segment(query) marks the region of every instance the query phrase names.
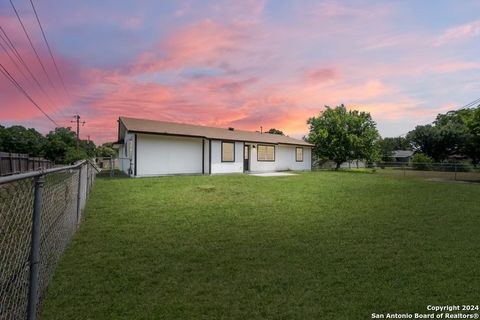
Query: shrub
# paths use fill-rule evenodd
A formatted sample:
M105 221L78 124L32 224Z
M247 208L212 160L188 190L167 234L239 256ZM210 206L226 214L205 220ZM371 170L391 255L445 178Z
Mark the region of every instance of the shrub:
M427 155L422 153L417 153L412 157L413 169L418 170L430 170L432 169L432 165L433 159Z

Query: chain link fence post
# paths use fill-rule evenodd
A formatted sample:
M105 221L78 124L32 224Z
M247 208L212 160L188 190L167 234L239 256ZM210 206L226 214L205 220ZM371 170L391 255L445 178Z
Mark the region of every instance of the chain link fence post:
M76 220L77 228L80 222L81 203L81 183L82 173L82 169L83 165L78 168L78 172L77 197L76 216Z
M86 167L86 196L85 196L86 198L89 192L89 188L90 186L89 184L90 180L89 171L89 166L87 162Z
M43 175L35 177L34 194L34 207L32 221L32 231L31 244L30 259L29 290L28 294L27 317L28 320L35 320L37 313L37 300L39 268L40 258L41 215L42 211L42 197L45 180L45 176Z

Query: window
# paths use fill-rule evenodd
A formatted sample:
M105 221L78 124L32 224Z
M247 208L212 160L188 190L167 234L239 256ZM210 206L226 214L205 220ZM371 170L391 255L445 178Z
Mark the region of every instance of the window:
M221 161L224 162L233 162L235 161L235 157L234 144L233 142L222 142L222 157Z
M299 162L303 162L303 148L301 147L296 147L295 151L296 151L295 157L296 155L296 161Z
M274 146L262 145L258 145L257 152L257 160L260 161L275 161L275 148Z

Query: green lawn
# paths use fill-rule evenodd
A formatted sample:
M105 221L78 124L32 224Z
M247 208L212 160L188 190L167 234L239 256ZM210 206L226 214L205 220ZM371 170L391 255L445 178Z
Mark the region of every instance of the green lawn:
M256 177L243 175L172 177L133 179L98 179L87 205L85 219L62 260L51 284L42 315L42 320L49 319L369 319L372 312L426 312L426 305L478 304L480 294L480 185L432 182L374 174L343 172L317 172L288 177Z

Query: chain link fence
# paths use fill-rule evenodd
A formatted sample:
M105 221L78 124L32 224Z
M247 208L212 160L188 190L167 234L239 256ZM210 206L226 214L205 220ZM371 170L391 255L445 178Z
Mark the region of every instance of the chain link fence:
M340 165L340 170L358 169L363 170L374 170L378 173L401 176L423 178L429 180L448 180L468 182L480 182L480 165L475 166L469 163L456 162L450 163L432 163L404 162L380 162L368 163L360 160L345 162ZM312 166L312 170L335 170L336 164L332 161L314 161L314 165Z
M428 163L406 162L379 162L373 166L380 173L423 178L431 180L449 180L469 182L480 182L480 167L465 163Z
M21 174L0 178L0 320L21 319L35 319L39 313L49 283L59 260L71 238L75 232L80 221L82 211L98 170L90 161L84 161L75 165L35 172Z

